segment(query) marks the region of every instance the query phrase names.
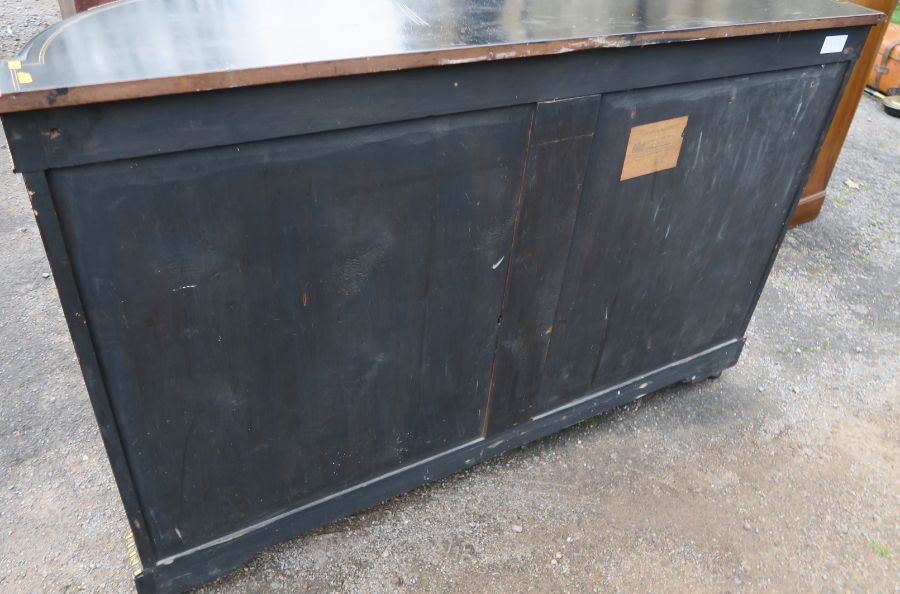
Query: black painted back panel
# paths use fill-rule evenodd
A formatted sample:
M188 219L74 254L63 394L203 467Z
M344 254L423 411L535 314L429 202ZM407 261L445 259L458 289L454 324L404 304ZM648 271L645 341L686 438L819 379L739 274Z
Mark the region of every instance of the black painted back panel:
M625 92L618 89L664 81L659 70L671 71L672 62L602 71L618 85L605 95L594 94L600 79L547 69L564 89L528 78L490 78L486 65L472 84L430 86L427 101L389 75L377 80L383 101L372 106L352 92L300 97L294 118L247 101L250 90L234 92L247 112L237 118L225 103L204 123L199 102L173 126L178 135L161 132L169 112L163 101L59 110L68 151L80 142L103 159L135 145L136 154L220 144L226 146L49 170L47 176L122 440L158 559L190 548L468 441L501 431L557 406L742 335L777 239L845 70L846 63ZM622 182L618 181L630 127L684 115L690 118L677 168ZM527 105L395 123L393 119L520 101ZM734 68L688 60L672 77L720 72ZM234 146L235 140L313 133ZM563 101L555 99L583 88L592 93ZM132 127L131 108L148 117ZM380 124L318 133L363 122ZM290 88L271 87L281 102ZM126 131L146 129L152 141ZM519 221L517 243L511 246L515 220ZM760 47L776 54L774 42Z
M49 179L99 357L151 531L161 557L243 527L250 522L479 437L532 107L524 106L324 134L52 171Z
M570 400L700 352L726 340L741 337L787 212L792 206L816 140L843 77L844 64L604 95L587 174L539 392L533 402L519 402L520 420ZM631 126L689 115L678 167L625 181L619 181Z

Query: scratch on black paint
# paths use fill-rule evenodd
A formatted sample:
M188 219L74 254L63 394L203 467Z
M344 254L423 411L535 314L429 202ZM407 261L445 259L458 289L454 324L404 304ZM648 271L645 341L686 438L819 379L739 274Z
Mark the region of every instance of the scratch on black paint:
M604 318L604 326L602 339L598 351L598 355L592 372L591 381L591 385L595 385L599 371L604 358L610 332L610 328L611 310L614 311L618 300L618 293L613 299L612 303L606 307Z

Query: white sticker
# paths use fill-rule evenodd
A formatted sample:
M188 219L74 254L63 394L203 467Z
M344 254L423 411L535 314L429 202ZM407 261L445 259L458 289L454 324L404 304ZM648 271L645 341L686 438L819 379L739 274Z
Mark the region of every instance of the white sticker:
M820 53L823 54L838 53L842 52L848 39L848 35L837 35L833 36L826 36Z

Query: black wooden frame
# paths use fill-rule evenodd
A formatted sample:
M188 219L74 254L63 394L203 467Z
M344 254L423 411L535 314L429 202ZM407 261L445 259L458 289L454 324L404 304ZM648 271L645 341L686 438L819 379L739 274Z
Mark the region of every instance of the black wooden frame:
M850 53L819 55L823 31L682 43L642 48L595 50L564 55L247 88L4 115L3 120L17 170L23 173L97 420L144 568L135 578L141 592L177 592L235 569L260 549L454 472L680 381L712 376L737 362L744 340L734 339L621 384L584 397L495 436L481 438L173 556L159 559L145 526L144 513L124 451L95 349L46 177L46 170L112 160L236 144L352 127L505 106L839 62L846 64L842 85L846 83L853 61L867 34L867 27L827 31L831 34L849 34ZM791 208L766 269L767 277L784 236ZM830 113L817 137L821 143L839 99L835 96ZM744 331L762 290L762 281L747 314ZM816 154L809 154L805 167L808 173ZM359 108L359 97L367 97L366 106ZM794 207L801 188L795 188Z

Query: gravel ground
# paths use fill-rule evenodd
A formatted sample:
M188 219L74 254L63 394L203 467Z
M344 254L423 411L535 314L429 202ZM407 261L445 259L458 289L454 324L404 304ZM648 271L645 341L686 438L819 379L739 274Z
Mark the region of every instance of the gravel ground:
M887 117L873 100L864 99L839 163L822 217L789 234L755 315L741 362L718 380L670 389L260 554L248 567L203 588L201 592L363 592L809 591L900 592L900 357L898 213L900 188L900 120ZM0 162L0 592L127 592L131 588L123 541L126 524L71 345L21 179L12 174L5 149ZM0 49L7 56L58 16L53 1L1 0Z

